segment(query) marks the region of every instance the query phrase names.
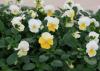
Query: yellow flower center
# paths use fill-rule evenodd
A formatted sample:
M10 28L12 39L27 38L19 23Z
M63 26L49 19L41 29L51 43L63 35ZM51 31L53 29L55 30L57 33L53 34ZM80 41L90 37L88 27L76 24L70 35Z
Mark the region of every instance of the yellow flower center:
M91 57L96 55L96 50L92 49L90 49L88 53L90 55L88 56L92 56Z
M42 37L40 37L39 40L39 42L41 46L41 48L48 49L50 49L51 45L53 45L53 39L50 38L46 39Z
M48 26L49 31L55 32L56 28L57 25L53 23L49 23Z
M85 23L83 23L79 25L79 29L82 30L86 30L86 26L87 27Z
M35 29L37 27L34 25L33 24L32 29Z

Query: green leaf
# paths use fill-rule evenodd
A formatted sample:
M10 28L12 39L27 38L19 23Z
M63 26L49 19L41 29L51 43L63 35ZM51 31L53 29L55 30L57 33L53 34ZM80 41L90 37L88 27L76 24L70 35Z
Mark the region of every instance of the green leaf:
M97 69L98 68L100 71L100 63L99 61Z
M31 70L35 68L35 65L32 63L28 63L23 66L23 70Z
M51 64L51 66L56 67L62 67L63 65L62 61L58 60L54 60Z
M16 64L17 60L17 54L15 53L11 54L7 59L7 64L9 65Z
M0 48L2 48L6 47L5 43L5 39L3 38L1 39L0 40Z
M42 62L46 62L49 58L49 57L45 55L41 55L40 57L39 55L39 61Z
M55 52L55 54L60 55L64 54L64 51L60 49L56 49Z
M72 33L66 33L63 38L63 43L71 47L75 47L76 48L80 46L80 45L77 39L74 38L71 34Z
M3 32L5 29L4 24L0 19L0 32Z
M90 58L86 56L84 56L84 58L85 62L91 65L96 65L97 63L97 62L96 58Z

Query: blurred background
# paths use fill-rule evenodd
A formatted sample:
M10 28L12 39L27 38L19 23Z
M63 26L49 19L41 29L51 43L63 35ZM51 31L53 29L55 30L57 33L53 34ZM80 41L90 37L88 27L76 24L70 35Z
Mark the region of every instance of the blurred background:
M74 0L76 4L77 3L80 4L84 9L95 10L100 6L100 0ZM56 8L61 7L64 3L66 0L45 0L45 4L51 4L56 6ZM34 6L33 1L34 0L23 0L22 5L29 6ZM8 1L16 1L14 0L0 0L0 4L2 4Z

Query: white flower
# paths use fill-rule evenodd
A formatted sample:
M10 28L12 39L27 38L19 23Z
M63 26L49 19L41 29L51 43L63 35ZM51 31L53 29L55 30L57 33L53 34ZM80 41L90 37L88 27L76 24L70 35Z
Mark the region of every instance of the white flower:
M33 10L27 10L28 14L30 14L32 18L34 18L38 16L37 12L36 12Z
M55 7L52 5L47 5L44 7L45 13L47 13L48 16L52 16L55 11Z
M97 54L96 49L97 51L99 47L97 43L98 42L92 41L90 41L90 42L86 44L86 49L87 47L86 52L88 53L89 57L93 57Z
M59 19L57 18L50 17L46 17L46 19L48 22L47 21L47 26L49 30L50 31L54 32L58 29L59 25Z
M97 42L98 44L99 40L99 34L93 31L89 33L89 37L92 37L91 41L92 40L93 40Z
M21 32L22 31L24 31L25 26L19 22L15 23L12 24L14 28Z
M21 41L18 46L19 47L14 49L17 50L19 50L17 54L19 57L24 56L26 56L28 51L29 51L29 43L26 41Z
M25 26L21 23L21 20L24 18L20 16L18 17L14 17L11 22L13 27L19 31L22 32L20 31L24 31Z
M68 4L65 3L63 6L63 9L72 9L72 7Z
M19 17L14 17L11 22L14 23L19 22L23 19L20 15Z
M31 17L34 18L37 16L37 13L33 11L31 13Z
M80 4L74 4L73 7L77 7L78 11L82 10L83 11L84 11L83 6L82 8Z
M97 42L96 42L92 40L93 41L91 41L88 43L86 45L87 50L90 50L92 47L94 50L98 50L99 47Z
M18 8L18 6L13 4L14 5L10 5L9 9L13 15L14 13L15 15L20 13L21 10L19 6Z
M78 22L79 28L81 30L86 30L86 29L90 24L91 22L89 17L81 17Z
M91 24L92 23L96 26L94 27L99 27L100 26L98 21L95 20L97 19L92 18L91 20Z
M36 19L30 19L28 22L30 31L34 33L40 32L39 31L40 28L42 23L40 20Z
M80 38L80 33L81 32L77 31L72 34L74 38Z
M72 9L65 11L65 13L61 16L63 17L67 16L70 17L71 21L73 21L75 15L75 11Z
M98 39L99 38L99 34L93 31L92 30L89 34L89 37L94 37L92 38Z

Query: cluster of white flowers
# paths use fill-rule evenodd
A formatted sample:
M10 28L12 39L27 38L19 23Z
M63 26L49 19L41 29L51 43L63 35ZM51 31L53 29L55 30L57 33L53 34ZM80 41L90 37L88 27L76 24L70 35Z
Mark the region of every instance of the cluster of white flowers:
M79 30L77 30L73 33L72 34L73 37L77 39L81 37L80 33L82 33L79 31L86 31L88 27L92 24L96 27L99 27L100 26L98 21L96 21L96 19L81 15L76 21L76 17L75 17L80 11L81 10L83 11L84 9L78 4L76 4L72 1L74 0L67 0L66 4L64 4L63 8L65 9L64 12L64 14L63 12L61 18L67 17L70 18L70 21L69 21L64 24L65 26L63 27L73 27L75 25L76 27L77 25ZM46 12L43 14L47 14L47 15L44 20L47 20L47 24L46 25L49 31L52 32L56 32L54 31L58 30L60 21L57 17L54 16L55 11L55 7L52 5L47 5L43 7L43 11ZM33 11L35 10L30 10L30 8L27 12L29 13L27 14L31 16L31 20L30 18L27 23L28 23L28 27L30 31L30 32L34 33L38 33L39 31L43 29L44 25L42 25L42 21L38 19L37 20L38 14L37 14L38 12ZM99 39L99 34L93 31L91 31L88 36L89 36L90 40L89 41L86 45L86 53L88 53L89 57L92 57L96 55L96 51L98 50L99 46L98 47ZM52 47L51 46L53 45L53 37L54 39L53 35L52 35L48 32L44 32L39 39L39 42L42 48L48 49ZM25 15L21 16L18 16L13 18L11 22L13 27L19 31L19 32L24 31L25 27L22 23L22 20L25 19ZM18 53L18 55L19 57L27 55L27 53L29 50L29 43L26 41L21 41L18 46L19 47L14 50L19 50ZM18 6L14 4L15 5L10 5L9 9L12 14L16 15L20 13L21 13L21 8ZM43 4L43 0L35 0L35 4L38 4L39 8L41 4L42 6ZM78 10L77 14L73 7L76 7Z
M15 50L18 50L18 53L17 54L19 57L26 56L29 50L29 43L28 42L23 40L23 41L20 42L17 49L16 47Z
M86 44L86 52L88 53L89 57L91 57L95 56L97 52L95 51L97 51L99 47L98 42L99 44L99 34L93 31L92 30L89 34L90 41Z
M14 17L11 22L13 27L19 31L22 32L20 31L24 31L25 26L21 23L22 19L26 18L23 16L25 15L22 16Z

